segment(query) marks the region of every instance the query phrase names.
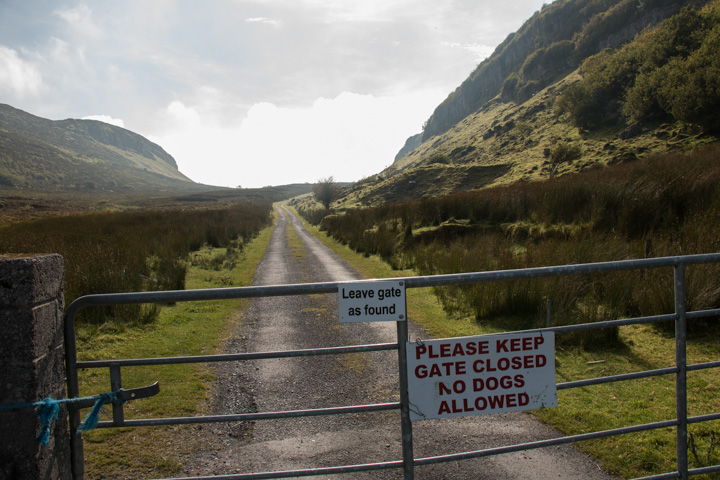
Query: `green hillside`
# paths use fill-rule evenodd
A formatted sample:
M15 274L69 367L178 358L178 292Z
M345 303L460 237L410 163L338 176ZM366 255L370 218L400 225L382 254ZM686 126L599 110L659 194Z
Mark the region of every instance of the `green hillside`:
M38 117L7 105L0 104L0 187L7 189L18 189L38 191L115 191L122 192L148 190L191 190L206 189L210 187L196 184L179 172L175 160L159 146L139 135L125 129L97 121L68 119L60 121L53 121Z
M661 0L558 0L535 14L518 32L512 34L436 109L424 128L420 144L403 152L388 169L359 182L338 201L337 207L371 205L445 195L452 192L538 180L597 167L627 162L656 153L678 150L687 151L718 140L718 126L715 113L720 107L720 62L714 52L720 51L720 3Z

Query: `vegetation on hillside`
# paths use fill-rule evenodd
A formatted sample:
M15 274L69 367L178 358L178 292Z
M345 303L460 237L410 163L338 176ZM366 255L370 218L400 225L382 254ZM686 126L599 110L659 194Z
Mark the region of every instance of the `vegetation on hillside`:
M517 32L512 34L436 109L425 128L422 140L385 170L354 185L334 205L343 209L446 195L450 193L512 183L540 180L680 149L687 151L718 140L717 111L717 28L719 1L641 0L558 0L536 12ZM558 148L564 144L574 154L558 162Z
M456 194L431 199L350 210L341 215L328 215L321 223L330 236L367 255L378 254L396 268L414 268L420 275L508 269L720 251L720 167L717 162L720 147L715 145L690 154L673 153L570 176ZM447 309L457 315L472 315L478 320L512 328L533 328L543 325L547 299L552 301L554 321L562 325L630 315L649 315L672 312L671 277L631 273L596 277L581 276L542 282L536 281L510 282L490 285L450 287L438 291ZM715 266L690 269L689 308L720 307L720 270ZM578 336L571 341L582 346L598 345L597 339Z
M0 253L60 253L65 259L65 299L68 304L80 296L91 294L128 292L150 290L176 290L185 288L185 279L190 253L206 246L227 248L222 257L203 261L221 266L242 252L243 245L270 222L271 204L247 202L214 209L174 210L102 213L61 216L16 223L0 227ZM106 323L113 326L148 323L156 320L158 311L155 306L127 305L83 310L78 321L98 325Z
M172 191L161 193L159 188L150 196L148 192L118 193L109 196L106 192L95 191L75 192L55 192L27 190L7 189L0 187L0 224L43 218L51 216L88 213L148 210L162 210L175 209L182 210L204 208L215 209L228 207L236 203L251 202L268 204L310 193L312 184L292 184L280 186L257 188L217 188L194 193L186 191Z
M665 0L557 0L538 11L516 32L511 34L496 49L493 54L481 63L472 73L434 112L426 124L422 136L423 141L446 132L499 94L503 100L522 103L544 88L578 67L584 59L607 48L616 48L629 41L644 28L652 26L687 5L702 5L707 1Z
M207 190L209 187L196 184L179 172L174 158L156 144L128 130L98 121L69 119L60 121L53 121L32 115L8 105L0 104L0 187L52 191L88 191L121 192L141 190L157 192L162 189L181 191Z
M606 50L585 60L581 68L582 80L566 89L559 102L560 109L569 113L577 126L584 129L595 129L622 123L679 121L690 124L698 124L706 131L720 130L720 119L717 114L720 107L720 2L714 2L700 10L685 7L681 12L641 35L631 43L616 51Z

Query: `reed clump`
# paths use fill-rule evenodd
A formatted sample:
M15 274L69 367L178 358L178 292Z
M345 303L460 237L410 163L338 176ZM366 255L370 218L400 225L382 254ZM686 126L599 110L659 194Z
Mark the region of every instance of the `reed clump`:
M367 255L377 254L396 268L413 268L420 274L438 274L512 269L720 251L720 146L714 145L689 153L675 152L622 164L542 181L458 193L437 198L351 210L342 215L326 216L321 224L330 236ZM547 301L551 300L553 324L583 323L627 316L665 314L674 310L671 272L649 271L593 275L579 275L547 280L529 280L448 287L437 290L447 311L476 317L478 321L490 323L501 329L533 328L545 325ZM688 268L688 308L720 308L720 269L714 265ZM588 348L615 341L618 331L607 331L600 340L597 332L562 337L571 343Z
M265 203L245 202L222 208L185 210L175 209L152 211L99 213L53 217L10 224L0 228L0 251L10 253L60 253L65 259L65 299L67 305L82 295L153 290L184 290L190 253L204 246L225 247L234 252L241 250L243 245L254 237L270 220L271 206ZM114 325L144 324L156 320L158 311L155 305L126 305L86 309L81 311L77 321L95 325L110 323Z

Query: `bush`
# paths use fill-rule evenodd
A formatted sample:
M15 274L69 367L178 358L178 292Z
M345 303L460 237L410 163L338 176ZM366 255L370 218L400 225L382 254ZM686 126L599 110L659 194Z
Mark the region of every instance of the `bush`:
M579 127L585 129L594 129L620 123L622 119L620 112L622 94L634 78L636 71L634 58L629 53L623 55L619 54L615 55L608 51L604 51L587 59L581 67L582 80L568 87L558 101L558 107L560 111L569 113L575 124Z
M720 58L717 54L720 50L720 20L714 29L709 32L701 48L694 52L685 60L678 60L668 63L666 80L657 87L658 95L667 106L668 113L678 120L688 123L701 125L706 131L720 131L720 118L717 113L720 109Z
M555 175L562 164L570 163L582 156L582 148L578 145L563 141L558 141L551 149L550 155L551 163L551 175Z
M633 122L675 120L702 126L707 131L720 130L720 122L716 113L720 107L720 61L717 54L720 44L720 4L714 2L700 11L687 7L616 52L605 51L587 59L581 67L582 81L568 87L558 102L559 111L568 113L579 128L590 129L621 123L627 119Z
M573 42L569 40L563 40L554 43L547 47L538 49L528 56L520 70L520 78L526 82L533 79L541 81L546 80L558 74L566 71L574 65L573 61L575 46Z
M448 164L449 160L447 156L441 153L435 153L429 158L427 162L429 165L436 164Z
M428 275L608 261L649 255L662 256L720 251L720 228L716 220L720 214L720 146L714 145L690 154L673 153L541 182L525 183L378 207L356 209L326 218L327 233L359 252L380 255L392 265L412 266L419 274ZM551 300L553 325L594 322L615 318L673 313L672 272L648 271L445 287L436 291L448 312L472 316L499 329L535 328L544 324L547 299ZM688 269L689 308L720 308L720 267ZM559 336L560 343L588 349L610 345L617 341L617 328ZM561 142L552 150L558 160L572 158L578 153L569 142ZM649 238L654 248L645 248Z
M520 85L521 84L520 79L517 73L514 72L507 76L502 85L501 90L501 97L502 101L506 102L515 101L517 97L517 92Z

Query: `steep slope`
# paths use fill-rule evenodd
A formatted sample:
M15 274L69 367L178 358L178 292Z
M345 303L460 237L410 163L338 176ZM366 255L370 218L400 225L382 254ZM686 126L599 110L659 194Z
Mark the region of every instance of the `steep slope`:
M635 123L616 113L614 122L607 122L593 128L578 127L577 115L562 106L572 105L563 93L578 91L577 85L585 85L587 71L597 71L597 77L618 76L612 69L619 70L626 58L665 58L657 64L684 65L681 58L671 58L669 52L677 50L687 57L695 58L685 46L689 42L677 42L687 16L706 23L706 33L714 31L715 19L720 11L720 1L716 0L697 10L679 9L680 5L694 2L618 0L558 0L533 16L517 34L513 34L438 108L426 127L421 144L405 153L383 172L359 182L341 198L337 205L344 208L423 198L500 184L537 180L605 165L629 161L655 153L676 149L688 150L717 140L717 133L703 128L686 118L656 117L654 121ZM712 52L719 36L708 35L700 48ZM581 61L589 53L616 44L618 49L606 49ZM613 106L616 110L621 101L616 99ZM585 91L592 90L596 84L590 84ZM618 91L615 96L623 98L623 93ZM668 47L682 44L680 49ZM634 54L624 53L629 48Z
M432 137L444 133L500 93L507 99L525 101L547 85L559 75L574 70L585 58L606 48L613 48L632 39L644 28L655 25L690 3L697 4L706 3L701 1L691 2L684 0L558 0L533 15L516 33L512 33L445 101L438 106L428 121L421 140L426 141Z
M159 188L188 188L192 190L199 186L179 172L175 160L159 146L139 135L125 129L93 120L78 120L72 119L53 121L35 116L10 106L0 104L0 185L35 190L120 190L129 191Z

